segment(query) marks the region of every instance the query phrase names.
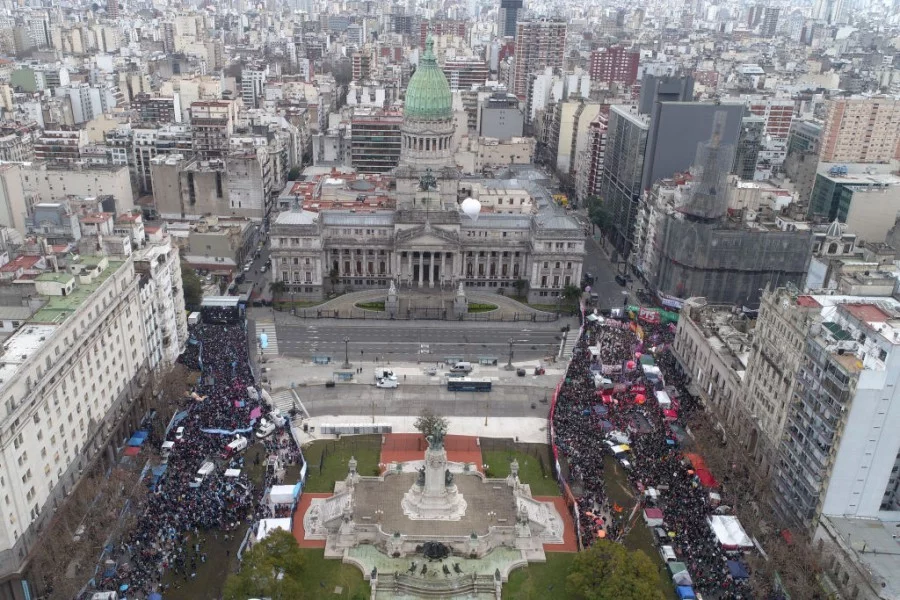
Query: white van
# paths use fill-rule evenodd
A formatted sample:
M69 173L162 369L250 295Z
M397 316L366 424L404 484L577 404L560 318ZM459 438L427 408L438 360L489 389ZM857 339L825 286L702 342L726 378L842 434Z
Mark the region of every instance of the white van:
M227 460L232 458L234 456L247 448L248 444L247 438L239 435L235 439L225 446L221 457Z
M398 388L399 384L396 378L392 379L387 378L377 379L375 386L379 388L391 389Z
M389 369L379 367L374 370L374 375L376 381L380 379L386 379L390 380L397 381L397 376Z
M259 426L256 432L256 437L259 439L263 439L267 437L273 433L276 429L275 423L265 418L260 420Z
M183 426L176 429L175 438L176 441L180 441L182 440L184 436L185 429Z
M660 547L660 554L662 558L665 563L677 562L677 558L673 548L671 545L665 545Z
M175 445L174 441L166 441L162 443L161 452L161 458L165 461L167 461L173 450Z
M468 362L458 362L450 368L450 373L463 373L467 374L472 372L474 368L472 364Z

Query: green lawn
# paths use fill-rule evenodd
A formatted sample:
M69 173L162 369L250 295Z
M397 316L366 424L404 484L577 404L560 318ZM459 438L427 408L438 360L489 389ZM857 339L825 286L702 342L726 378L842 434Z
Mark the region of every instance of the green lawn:
M385 304L384 300L379 302L360 302L355 304L354 306L361 309L373 311L385 312Z
M374 475L380 458L381 435L369 435L367 436L348 436L338 440L320 440L303 447L303 452L309 466L304 492L324 493L333 491L335 481L346 479L348 471L348 462L352 455L358 461L357 472L365 476ZM320 473L320 461L324 451L325 456Z
M483 303L469 303L467 307L467 313L477 313L490 312L495 310L499 307L495 304Z
M546 553L547 563L530 563L527 567L517 569L510 574L509 580L502 588L502 597L506 599L523 600L543 600L547 599L560 600L568 598L565 589L565 583L569 568L574 558L575 553Z
M367 600L370 596L370 586L363 578L362 572L358 568L344 564L339 560L325 559L323 549L301 549L305 558L304 570L307 581L305 588L315 592L310 594L309 598L345 598L357 600ZM339 596L334 593L337 587L343 588Z
M661 575L660 589L668 599L675 596L675 591L667 574L664 570L664 566L651 532L644 522L643 517L639 515L637 521L623 541L626 548L631 551L640 550L647 554L659 570ZM604 477L607 490L607 494L611 501L617 503L624 508L622 515L627 517L637 500L627 475L615 459L608 454L604 456Z
M545 462L543 472L538 458L531 454L510 449L508 450L500 450L482 451L483 462L489 466L489 477L505 478L509 475L509 463L515 458L519 464L519 478L521 482L529 484L533 496L557 496L561 494L557 483L553 477L549 463Z

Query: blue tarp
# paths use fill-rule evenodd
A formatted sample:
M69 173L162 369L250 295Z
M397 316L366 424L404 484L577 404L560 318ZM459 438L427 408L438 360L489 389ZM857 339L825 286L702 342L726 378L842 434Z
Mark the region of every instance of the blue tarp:
M609 413L609 409L605 406L601 404L597 404L593 406L593 408L594 412L599 415L604 416Z
M129 446L133 446L137 447L141 446L144 442L146 438L141 438L133 436L133 437L129 439L127 445Z
M739 562L730 560L726 562L731 576L735 579L749 579L749 574L745 567Z
M268 337L266 333L261 333L259 336L260 341L260 345L262 349L267 349L268 347Z
M145 430L140 430L135 432L132 436L134 438L138 438L145 439L149 436L149 432Z
M692 587L688 586L679 586L676 588L676 592L680 600L691 599L696 599L696 596Z
M612 431L614 428L613 424L609 421L605 420L601 420L600 425L601 430L604 431Z
M152 593L148 596L148 600L161 600L163 599L162 595L156 592L153 593Z

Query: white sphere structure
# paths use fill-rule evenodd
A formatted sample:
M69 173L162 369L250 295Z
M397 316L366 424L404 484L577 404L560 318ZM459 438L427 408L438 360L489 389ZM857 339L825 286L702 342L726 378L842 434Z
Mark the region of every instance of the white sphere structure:
M465 214L474 221L477 221L483 205L476 198L469 197L464 200L461 205L461 208L464 214Z

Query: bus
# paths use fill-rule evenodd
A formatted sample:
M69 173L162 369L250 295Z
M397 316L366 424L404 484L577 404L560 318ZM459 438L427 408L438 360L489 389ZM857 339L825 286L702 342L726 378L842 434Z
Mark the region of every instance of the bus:
M448 391L461 392L490 392L492 388L492 384L491 380L485 379L476 379L464 377L462 378L450 378L447 383Z

